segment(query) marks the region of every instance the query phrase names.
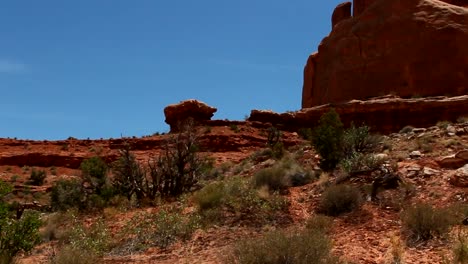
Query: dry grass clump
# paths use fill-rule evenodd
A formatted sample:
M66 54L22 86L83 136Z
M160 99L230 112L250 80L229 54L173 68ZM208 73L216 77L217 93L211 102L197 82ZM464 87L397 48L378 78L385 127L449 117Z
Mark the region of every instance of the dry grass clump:
M70 246L63 246L55 255L50 258L49 263L52 264L93 264L98 263L98 257L94 254L92 252L80 249L74 248Z
M317 264L340 263L339 259L331 254L331 241L323 232L316 230L306 230L304 231L283 232L277 231L271 232L262 237L258 238L243 240L237 243L225 259L224 263L233 264L282 264L286 263L291 264Z
M350 212L360 207L362 203L362 196L360 192L356 187L342 184L343 185L335 185L328 187L322 195L320 203L318 207L318 212L330 216L337 216L343 213Z
M401 217L402 219L402 225L403 231L406 235L407 241L411 244L431 239L435 237L443 237L447 235L451 226L454 222L453 214L446 209L435 208L427 204L419 203L404 210Z

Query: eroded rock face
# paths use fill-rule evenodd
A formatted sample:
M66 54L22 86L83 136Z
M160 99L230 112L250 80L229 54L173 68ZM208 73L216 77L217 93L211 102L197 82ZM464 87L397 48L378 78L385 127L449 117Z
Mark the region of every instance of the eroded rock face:
M269 111L252 110L249 121L256 121L264 123L269 123L285 130L296 130L302 128L312 127L316 125L321 115L333 108L338 112L343 123L348 126L353 122L356 124L365 124L371 127L375 131L385 133L398 132L404 127L409 125L415 127L428 127L434 125L441 120L456 121L458 117L468 114L468 95L455 97L441 97L410 99L405 99L393 97L378 98L364 101L356 100L340 104L329 104L303 109L297 112L279 114Z
M446 95L455 96L468 94L468 10L466 0L447 0L450 4L435 0L354 0L354 17L339 21L339 26L335 26L330 35L323 40L318 49L318 53L309 57L305 70L302 106L304 108L330 103L340 103L355 99L363 100L374 97L391 94L406 98Z
M340 22L349 18L351 18L351 9L352 3L350 2L344 2L346 3L339 4L335 9L332 15L332 28L333 28Z
M211 119L211 118L217 110L216 108L209 106L205 103L193 99L180 102L180 103L167 106L164 110L165 118L165 122L170 125L171 132L176 132L180 123L192 118L196 122L202 123Z

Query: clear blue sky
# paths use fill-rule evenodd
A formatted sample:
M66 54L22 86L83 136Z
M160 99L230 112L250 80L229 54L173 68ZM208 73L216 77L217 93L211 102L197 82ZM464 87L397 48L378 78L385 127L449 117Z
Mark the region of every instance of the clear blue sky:
M300 109L303 68L309 54L316 50L322 38L329 34L332 9L343 0L291 0L111 0L16 0L0 2L0 85L1 89L0 118L0 137L14 137L32 139L64 139L70 136L81 138L105 138L125 136L140 136L169 130L164 121L163 107L190 98L201 100L219 109L213 119L242 120L253 109L271 109L278 112Z

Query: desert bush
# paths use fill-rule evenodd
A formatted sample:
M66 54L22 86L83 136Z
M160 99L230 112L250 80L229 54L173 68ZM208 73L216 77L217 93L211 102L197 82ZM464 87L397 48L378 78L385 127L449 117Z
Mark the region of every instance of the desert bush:
M99 195L107 182L107 177L108 167L106 163L102 158L96 156L84 160L81 164L80 167L82 174L84 180L90 183L93 188L96 192Z
M224 196L224 184L219 182L209 184L199 191L194 195L194 199L200 210L203 211L216 207L218 207L222 202L222 200Z
M340 166L346 173L350 174L358 172L367 171L372 171L378 169L385 161L384 159L378 158L373 154L367 154L355 152L353 154L345 158L340 162Z
M105 224L104 220L101 218L94 223L89 226L83 225L76 216L72 216L72 221L73 225L68 233L64 234L61 238L63 243L69 245L72 249L81 250L92 253L97 256L100 256L111 249L111 238L110 233L108 229Z
M290 157L285 157L278 162L272 167L263 169L259 171L254 175L253 180L253 184L255 188L259 188L265 186L272 191L280 191L285 189L291 186L300 186L309 183L313 178L313 174L305 170Z
M334 185L327 188L322 195L320 203L318 208L318 212L330 216L337 216L343 213L349 212L360 207L361 206L362 198L360 191L356 187L348 185Z
M13 189L11 185L0 180L0 264L9 264L20 251L29 252L40 240L38 230L41 225L41 222L38 214L30 211L25 212L20 219L14 219L9 209L9 204L4 200L6 195L10 193Z
M401 217L403 231L406 235L408 242L412 243L429 240L434 237L440 236L444 236L448 233L450 226L454 223L453 215L448 210L444 209L435 208L427 204L418 203L404 210Z
M312 140L313 134L313 132L311 128L302 128L298 130L298 135L302 138L306 140Z
M460 230L457 235L456 239L451 249L451 256L443 256L443 260L442 263L445 264L464 264L468 263L468 234L464 233Z
M71 208L77 208L81 210L85 209L86 205L85 194L81 181L77 179L71 179L67 180L63 179L54 183L51 190L51 206L53 210L59 210L64 211Z
M29 176L29 181L32 185L39 186L43 185L44 181L47 175L45 170L37 170L33 168L31 171L30 178Z
M337 112L333 108L330 111L321 116L317 127L313 131L312 144L321 157L320 167L324 170L329 171L334 169L337 165L341 159L343 155L342 146L342 141L344 132L343 125Z
M285 263L296 264L313 264L340 263L339 259L331 255L331 240L322 232L311 230L313 231L297 231L290 233L276 231L268 233L263 237L243 240L237 243L225 259L224 263L241 264L281 264Z
M145 192L148 190L147 185L146 172L144 168L138 163L134 155L131 151L130 144L124 144L123 148L119 150L119 158L113 163L112 168L114 176L112 184L116 191L118 193L127 197L128 200L131 200L132 196L136 195L137 200L140 201L145 197Z
M346 129L343 136L343 147L344 155L348 156L353 155L356 153L372 153L377 152L383 140L382 136L370 133L370 128L364 125L357 128L353 123L350 128Z
M165 248L169 246L177 240L182 240L184 241L190 238L193 233L199 226L199 218L195 215L182 215L180 211L176 209L163 209L156 213L140 213L135 215L126 225L122 234L119 234L123 237L124 243L118 246L114 251L125 254L129 254L133 252L142 251L152 246L156 246L161 248Z
M324 215L316 214L309 218L306 223L306 229L311 230L316 230L320 231L324 233L328 233L332 227L333 221L334 220L329 217Z
M193 127L193 122L188 122L179 126L179 133L170 137L166 143L161 154L157 157L152 159L149 164L149 175L148 184L150 193L159 195L162 197L176 197L181 195L186 192L191 191L194 186L198 183L206 168L207 159L199 155L199 141L197 132Z
M287 208L287 204L286 200L276 194L268 194L262 195L260 191L255 190L249 182L239 177L234 177L229 180L217 183L213 183L203 188L194 195L194 200L200 209L200 214L205 225L225 220L225 216L231 221L236 221L240 219L248 221L251 224L261 224L267 222L272 222L279 221L280 214Z
M74 248L70 246L65 246L60 248L58 252L49 259L49 264L93 264L98 263L98 259L96 255L92 252L86 250Z

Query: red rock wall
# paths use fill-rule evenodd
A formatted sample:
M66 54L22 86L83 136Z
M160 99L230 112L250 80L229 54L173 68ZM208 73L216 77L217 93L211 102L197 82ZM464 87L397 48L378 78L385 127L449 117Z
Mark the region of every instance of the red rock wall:
M340 22L349 18L351 18L351 11L352 3L350 2L344 2L346 3L339 4L335 9L332 15L332 29Z
M377 0L354 0L353 9L353 16L358 16L374 2Z
M392 93L404 98L446 95L455 96L468 94L468 8L448 5L436 0L376 0L373 4L367 7L366 12L361 15L340 22L340 26L334 28L330 35L323 40L318 49L318 54L309 57L305 70L302 104L303 108L330 103L340 103L355 99L366 99Z

